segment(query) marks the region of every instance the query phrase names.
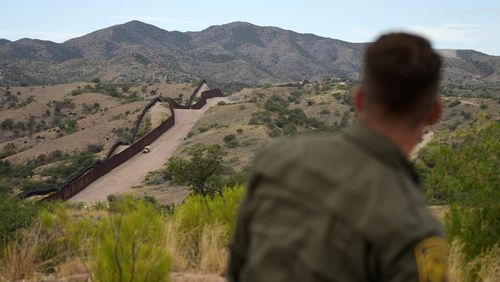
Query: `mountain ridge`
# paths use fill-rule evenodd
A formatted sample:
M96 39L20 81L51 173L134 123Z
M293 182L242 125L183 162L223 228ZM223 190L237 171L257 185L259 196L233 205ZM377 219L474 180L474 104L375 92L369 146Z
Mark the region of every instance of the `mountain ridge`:
M88 81L95 77L122 82L153 81L187 81L199 78L205 78L219 83L242 82L248 84L272 83L305 79L316 80L328 77L337 77L355 80L359 79L363 53L368 43L355 43L324 37L309 33L302 33L271 26L260 26L241 21L211 26L201 31L188 32L170 31L139 21L135 20L105 28L59 43L35 39L22 39L15 41L0 39L0 79L4 85L59 83L81 81ZM459 84L477 84L479 80L489 83L500 81L500 57L492 56L473 50L458 50L452 49L445 52L445 82Z

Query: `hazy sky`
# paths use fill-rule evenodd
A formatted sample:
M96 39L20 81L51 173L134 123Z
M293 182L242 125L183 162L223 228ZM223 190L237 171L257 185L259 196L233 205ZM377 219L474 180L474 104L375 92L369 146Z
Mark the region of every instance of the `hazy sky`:
M473 49L494 55L500 55L500 0L416 0L412 1L380 0L347 0L339 1L317 0L265 0L240 1L236 0L184 0L180 1L166 0L161 1L73 0L1 0L2 11L0 21L0 38L15 40L25 37L49 40L60 42L106 27L136 19L155 25L166 30L195 31L203 30L211 25L222 24L234 21L247 21L258 25L275 26L303 33L312 33L322 36L354 42L362 42L371 41L382 32L390 30L407 30L421 33L429 37L437 48Z

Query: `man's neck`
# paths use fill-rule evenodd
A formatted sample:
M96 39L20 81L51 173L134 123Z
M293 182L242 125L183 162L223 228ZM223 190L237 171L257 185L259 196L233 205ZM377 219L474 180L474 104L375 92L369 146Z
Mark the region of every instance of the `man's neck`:
M424 126L419 126L413 129L409 129L397 122L389 123L376 120L360 116L359 119L376 132L381 135L385 137L394 143L405 156L409 159L411 153L413 149L420 141L422 137L424 130Z

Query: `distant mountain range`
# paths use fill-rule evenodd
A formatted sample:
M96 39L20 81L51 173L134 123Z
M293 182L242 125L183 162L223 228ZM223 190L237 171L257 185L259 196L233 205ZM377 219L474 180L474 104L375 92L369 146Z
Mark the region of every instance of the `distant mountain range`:
M330 77L348 78L355 80L359 78L363 52L367 43L351 43L335 39L326 38L311 34L302 34L274 27L263 27L244 22L237 22L211 27L199 32L190 32L168 31L137 20L95 31L89 34L60 43L33 39L21 39L13 42L0 38L0 85L47 84L81 81L89 81L95 78L124 82L189 81L193 79L202 78L221 83L238 82L250 84L270 83L308 79L315 80ZM484 84L500 84L500 57L487 55L473 50L440 50L446 59L445 82L457 85Z

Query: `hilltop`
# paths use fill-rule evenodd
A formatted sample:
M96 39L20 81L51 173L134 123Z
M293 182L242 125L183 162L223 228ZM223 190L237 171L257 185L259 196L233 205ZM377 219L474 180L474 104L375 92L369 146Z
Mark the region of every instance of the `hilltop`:
M90 81L96 77L117 82L185 82L202 77L214 82L223 83L242 83L251 85L308 79L319 80L329 77L334 77L355 80L359 78L363 52L367 43L354 43L267 26L259 26L244 22L236 22L214 26L198 32L169 31L138 21L133 21L98 30L91 33L59 44L54 42L32 39L23 39L16 41L0 40L0 85L32 85ZM474 87L484 93L500 87L500 57L488 55L471 50L441 50L445 60L444 81L450 89L461 90L463 86Z

